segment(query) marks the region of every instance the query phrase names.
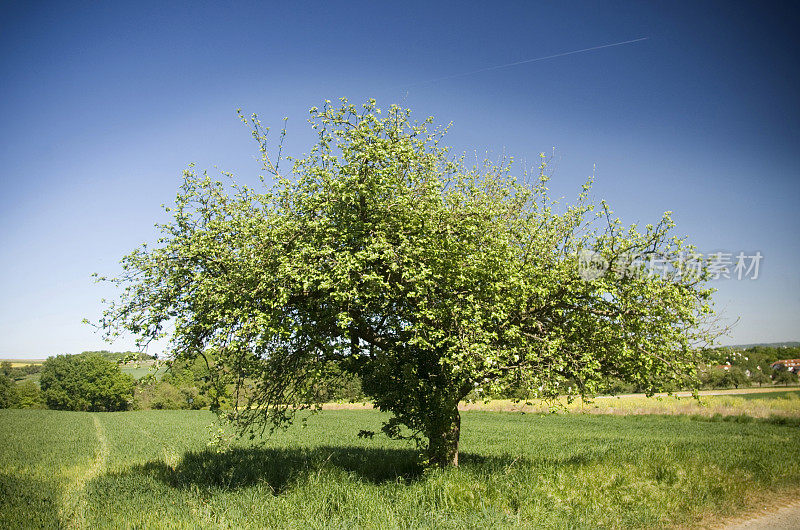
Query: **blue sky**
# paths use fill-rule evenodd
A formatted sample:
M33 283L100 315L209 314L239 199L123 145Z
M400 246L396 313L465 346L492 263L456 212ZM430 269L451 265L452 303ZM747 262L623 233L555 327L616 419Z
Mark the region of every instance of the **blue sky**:
M267 125L288 116L288 153L306 152L314 139L305 122L308 108L344 95L356 103L374 96L381 107L400 102L421 117L433 115L441 122L454 122L447 142L456 150L496 156L504 152L533 162L540 151L555 152L554 192L571 198L596 164L595 198L606 198L625 222L655 222L664 210L673 210L679 230L705 251L763 253L759 279L715 281L717 306L730 318L742 317L727 343L800 340L800 257L798 203L800 196L800 78L795 30L800 20L790 3L694 2L507 2L428 3L237 2L234 7L211 3L26 3L4 2L0 8L0 300L0 356L33 357L92 349L128 349L132 340L106 345L81 319L96 319L102 310L101 298L115 295L107 286L93 284L90 273L114 274L120 257L154 235L153 223L164 218L160 205L172 201L187 163L233 171L245 182L258 174L255 145L235 115L236 108L259 113ZM645 37L644 41L464 75L480 69Z

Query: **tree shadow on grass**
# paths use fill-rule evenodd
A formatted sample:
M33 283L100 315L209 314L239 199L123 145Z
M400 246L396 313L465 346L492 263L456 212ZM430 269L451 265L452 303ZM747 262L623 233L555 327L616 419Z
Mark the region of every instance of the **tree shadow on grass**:
M339 469L375 484L391 481L409 482L420 476L423 470L416 451L409 449L382 449L347 446L321 446L313 448L237 448L218 453L213 451L187 452L173 468L162 461L152 461L134 468L132 472L150 475L173 487L180 488L198 487L202 489L218 488L227 489L236 489L267 482L276 494L282 492L290 482L325 468Z
M339 470L362 480L375 484L398 482L408 484L423 477L424 468L420 461L418 451L412 449L368 448L352 446L320 446L312 448L236 448L223 452L205 451L187 452L174 467L160 460L136 466L122 474L148 475L172 487L184 489L192 488L233 490L259 484L267 483L275 494L280 494L293 482L318 473L323 469ZM525 465L517 458L461 453L462 467L468 469L481 468L489 472L505 470L512 465Z
M0 528L61 528L58 510L58 494L53 484L29 477L2 472L0 476Z

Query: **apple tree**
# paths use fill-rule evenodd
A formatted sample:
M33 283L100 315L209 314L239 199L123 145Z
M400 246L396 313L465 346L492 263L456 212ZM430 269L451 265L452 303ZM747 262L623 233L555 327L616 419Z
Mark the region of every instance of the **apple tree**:
M546 162L532 174L515 175L511 159L469 166L440 143L447 128L435 127L432 117L417 123L406 109L393 106L384 114L372 100L359 108L345 101L311 109L310 122L319 139L307 155L287 159L268 143L268 131L255 116L243 117L260 149L263 185L255 187L217 180L190 167L156 245L138 248L122 259L123 273L109 280L121 287L121 297L107 307L100 323L109 336L131 331L144 342L168 335L173 357L205 357L217 382L231 391L232 415L244 430L288 423L299 409L316 407L314 388L335 367L357 375L377 408L392 413L383 430L393 437L412 437L424 444L430 465L457 465L460 428L459 401L516 387L532 398L593 396L603 381L613 376L653 392L695 375L699 349L710 337L703 323L712 312L704 262L689 275L678 258L694 249L672 233L674 225L668 212L655 225L624 226L604 203L590 201L591 179L583 186L573 204L560 204L549 196ZM656 275L650 266L656 260L669 266Z

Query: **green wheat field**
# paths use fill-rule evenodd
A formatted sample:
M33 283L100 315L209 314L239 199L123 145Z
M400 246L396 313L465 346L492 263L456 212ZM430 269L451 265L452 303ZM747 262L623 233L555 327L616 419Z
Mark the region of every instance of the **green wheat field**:
M415 446L378 435L370 439L356 436L361 429L378 430L385 415L372 410L325 410L308 418L306 423L252 442L222 440L212 445L215 415L206 411L162 411L87 413L40 410L0 410L0 528L328 528L474 528L519 527L569 528L692 527L745 510L758 499L795 490L800 483L800 422L795 418L755 419L743 416L720 417L648 415L544 414L479 411L465 411L459 469L422 471Z

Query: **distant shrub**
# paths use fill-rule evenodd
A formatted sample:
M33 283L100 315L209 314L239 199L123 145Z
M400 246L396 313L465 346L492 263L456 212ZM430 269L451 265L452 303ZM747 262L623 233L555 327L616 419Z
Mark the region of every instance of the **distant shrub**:
M14 390L16 392L17 404L17 408L44 408L41 392L37 384L32 381L24 381L15 385Z
M43 365L40 381L43 399L49 408L60 410L95 411L112 411L127 410L130 406L133 395L134 380L130 375L122 373L118 365L95 354L83 354L79 355L62 355L48 358Z
M314 388L316 399L320 402L353 402L365 399L362 387L361 379L357 376L343 370L338 365L332 364L328 369L325 377L321 379Z
M40 364L29 364L17 367L14 367L10 361L2 361L0 364L0 374L5 376L13 382L25 379L28 376L40 372L42 367Z
M21 383L16 383L10 378L4 374L0 374L0 409L5 408L43 408L40 389L33 381L25 381Z
M179 387L165 381L158 382L153 379L144 382L140 381L136 389L134 401L134 408L141 409L152 409L167 410L190 409L197 410L209 406L209 399L195 386Z
M608 378L604 386L602 386L598 393L601 394L609 394L614 395L635 393L642 390L636 385L617 378Z
M798 383L798 375L790 371L785 369L781 370L776 370L773 377L775 384L781 384L785 385L794 384Z
M16 407L17 397L13 383L11 379L3 373L0 373L0 409L7 408L12 408Z
M184 409L188 406L183 402L181 394L177 388L169 383L163 382L156 386L153 398L151 402L151 408L156 409Z

